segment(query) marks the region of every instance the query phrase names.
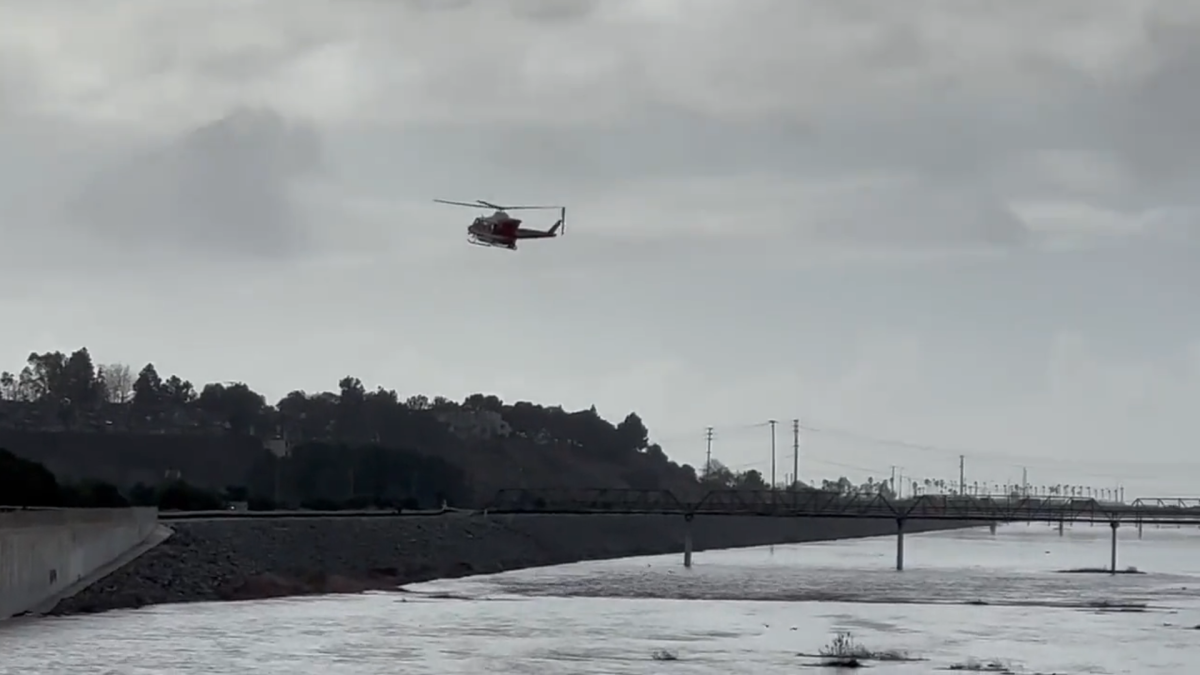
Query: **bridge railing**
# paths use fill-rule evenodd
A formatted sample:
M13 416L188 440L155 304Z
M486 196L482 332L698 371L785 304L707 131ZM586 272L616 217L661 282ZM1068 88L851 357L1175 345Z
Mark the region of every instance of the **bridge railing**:
M610 513L686 513L689 509L669 490L651 490L595 488L583 489L554 488L550 489L501 489L484 510L498 512L508 511L525 512L585 512Z
M711 491L691 508L695 514L755 513L763 515L803 515L811 517L941 518L995 520L1042 519L1077 519L1081 517L1097 517L1111 513L1110 508L1094 499L1084 498L1050 500L1037 497L925 495L904 499L897 499L878 494L845 494L821 491L750 491Z
M546 512L642 512L696 514L802 514L816 516L928 517L948 514L961 515L987 513L1002 515L1029 513L1095 513L1105 508L1095 499L1050 500L1033 497L1011 497L928 495L905 499L893 499L880 494L845 494L827 491L739 490L715 490L707 493L697 501L683 501L667 490L609 489L526 489L501 489L485 509L492 511Z
M666 490L608 489L512 489L500 491L485 510L500 513L572 513L647 514L777 516L820 518L829 517L971 520L1003 522L1023 521L1158 522L1200 522L1200 498L1147 498L1124 504L1100 501L1094 498L1049 498L1030 496L984 496L928 495L897 499L878 494L843 494L835 492L806 490L714 490L693 501L682 500Z

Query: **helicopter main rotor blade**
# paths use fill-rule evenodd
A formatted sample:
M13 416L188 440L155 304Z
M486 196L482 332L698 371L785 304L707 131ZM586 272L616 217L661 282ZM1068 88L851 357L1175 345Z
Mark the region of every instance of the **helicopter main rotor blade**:
M477 200L478 203L487 207L499 210L522 210L543 209L547 210L552 209L558 209L562 207L558 206L529 205L511 206L504 206L481 200Z
M517 210L555 210L563 208L558 206L529 205L513 206L503 206L480 200L475 203L438 199L432 200L437 203L462 206L473 208L490 208L498 211Z
M480 208L480 205L478 204L463 202L438 199L434 199L433 201L439 203L452 205L456 205L474 208Z

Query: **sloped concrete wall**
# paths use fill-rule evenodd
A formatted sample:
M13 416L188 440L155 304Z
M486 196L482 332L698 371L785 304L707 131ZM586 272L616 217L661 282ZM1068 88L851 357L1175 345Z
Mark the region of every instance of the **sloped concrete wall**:
M0 512L0 621L31 609L145 541L156 529L158 517L157 508L131 508L127 509L73 509Z

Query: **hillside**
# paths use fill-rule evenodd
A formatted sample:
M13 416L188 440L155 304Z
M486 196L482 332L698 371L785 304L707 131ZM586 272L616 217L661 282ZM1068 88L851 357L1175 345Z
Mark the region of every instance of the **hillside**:
M342 378L336 391L313 393L294 391L273 405L244 383L211 383L198 387L178 376L162 377L151 363L136 373L123 364L97 365L86 348L70 353L33 353L19 373L0 373L0 447L43 464L63 481L103 481L124 489L181 480L200 487L249 493L250 498L286 502L408 499L425 503L446 499L459 504L479 504L503 487L591 487L669 489L683 495L700 489L695 469L672 462L650 438L644 422L633 412L614 425L593 409L572 412L523 401L508 405L494 396L475 394L460 402L418 395L405 398L383 387L368 392L357 377Z

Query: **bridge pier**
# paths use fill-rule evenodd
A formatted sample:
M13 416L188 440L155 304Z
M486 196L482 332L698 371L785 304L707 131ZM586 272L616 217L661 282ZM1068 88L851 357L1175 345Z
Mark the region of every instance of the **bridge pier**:
M1064 537L1064 520L1059 519L1058 524L1058 533L1060 537Z
M684 548L684 564L685 568L691 568L692 564L693 546L692 526L693 514L686 514L685 519Z
M994 522L991 522L989 526L989 530L991 535L995 535L997 532L997 523L993 521Z
M1139 519L1137 523L1137 531L1138 539L1141 540L1143 536L1143 522Z
M1110 567L1110 574L1115 575L1117 571L1117 553L1118 541L1117 536L1119 523L1116 521L1110 521L1111 533Z
M897 518L897 539L896 562L896 571L903 571L904 567L904 518Z

